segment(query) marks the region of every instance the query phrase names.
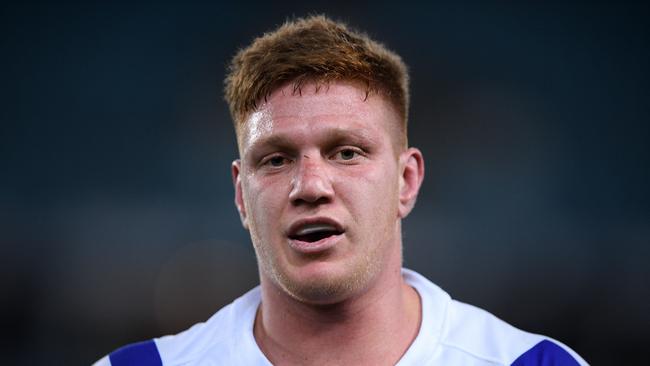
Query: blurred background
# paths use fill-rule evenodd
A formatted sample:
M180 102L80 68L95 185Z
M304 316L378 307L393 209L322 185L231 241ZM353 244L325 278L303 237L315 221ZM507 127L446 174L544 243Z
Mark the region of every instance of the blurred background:
M650 237L649 8L639 2L518 2L506 1L388 2L300 1L192 2L22 2L0 4L0 330L0 362L4 365L86 365L123 344L177 332L204 319L258 283L254 253L234 209L229 164L237 155L234 133L221 90L226 64L238 48L292 16L323 13L356 26L401 54L410 68L412 80L410 142L425 154L428 173L416 208L404 224L405 265L427 276L459 300L482 307L520 328L549 335L567 343L592 364L633 364L645 361L650 337Z

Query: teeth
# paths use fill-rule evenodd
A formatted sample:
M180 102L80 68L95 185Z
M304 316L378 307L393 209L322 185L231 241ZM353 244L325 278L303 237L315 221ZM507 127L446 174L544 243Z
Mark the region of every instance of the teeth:
M337 230L334 226L326 224L309 224L311 225L306 225L296 232L295 235L299 235L299 236L312 234L312 233L324 231L335 231Z

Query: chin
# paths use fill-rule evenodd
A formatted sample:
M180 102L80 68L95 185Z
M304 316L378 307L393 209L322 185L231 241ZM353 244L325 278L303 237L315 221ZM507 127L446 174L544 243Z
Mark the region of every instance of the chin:
M282 275L277 278L280 286L291 296L297 300L305 303L317 305L329 305L342 302L356 295L366 289L374 277L376 271L374 267L366 264L362 265L353 266L353 268L332 268L332 265L323 265L322 263L315 266L308 266L294 273Z

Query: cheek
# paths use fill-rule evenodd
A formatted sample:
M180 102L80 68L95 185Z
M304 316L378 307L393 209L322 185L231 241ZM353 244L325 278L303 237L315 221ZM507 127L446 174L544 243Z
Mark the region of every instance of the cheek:
M367 167L347 174L342 178L340 183L346 193L346 198L347 204L356 220L359 221L365 218L373 221L380 220L384 221L386 217L397 217L398 201L398 182L396 169L391 163L384 166L376 167Z
M287 197L289 193L285 192L287 185L281 182L275 182L268 179L249 179L248 183L245 187L245 193L244 200L253 231L257 232L269 230L269 226L275 226L273 221L279 217L283 209L283 197Z

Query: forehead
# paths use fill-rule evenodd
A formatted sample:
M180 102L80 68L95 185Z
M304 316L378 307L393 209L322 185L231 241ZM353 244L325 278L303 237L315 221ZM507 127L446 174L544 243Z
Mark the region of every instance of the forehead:
M365 88L353 83L333 82L326 85L309 84L305 85L299 90L295 90L292 84L285 85L272 93L244 122L239 132L238 140L241 154L247 148L265 137L276 134L310 134L326 128L363 130L367 132L384 133L390 136L397 136L399 132L399 116L395 111L391 104L378 94L367 94Z

